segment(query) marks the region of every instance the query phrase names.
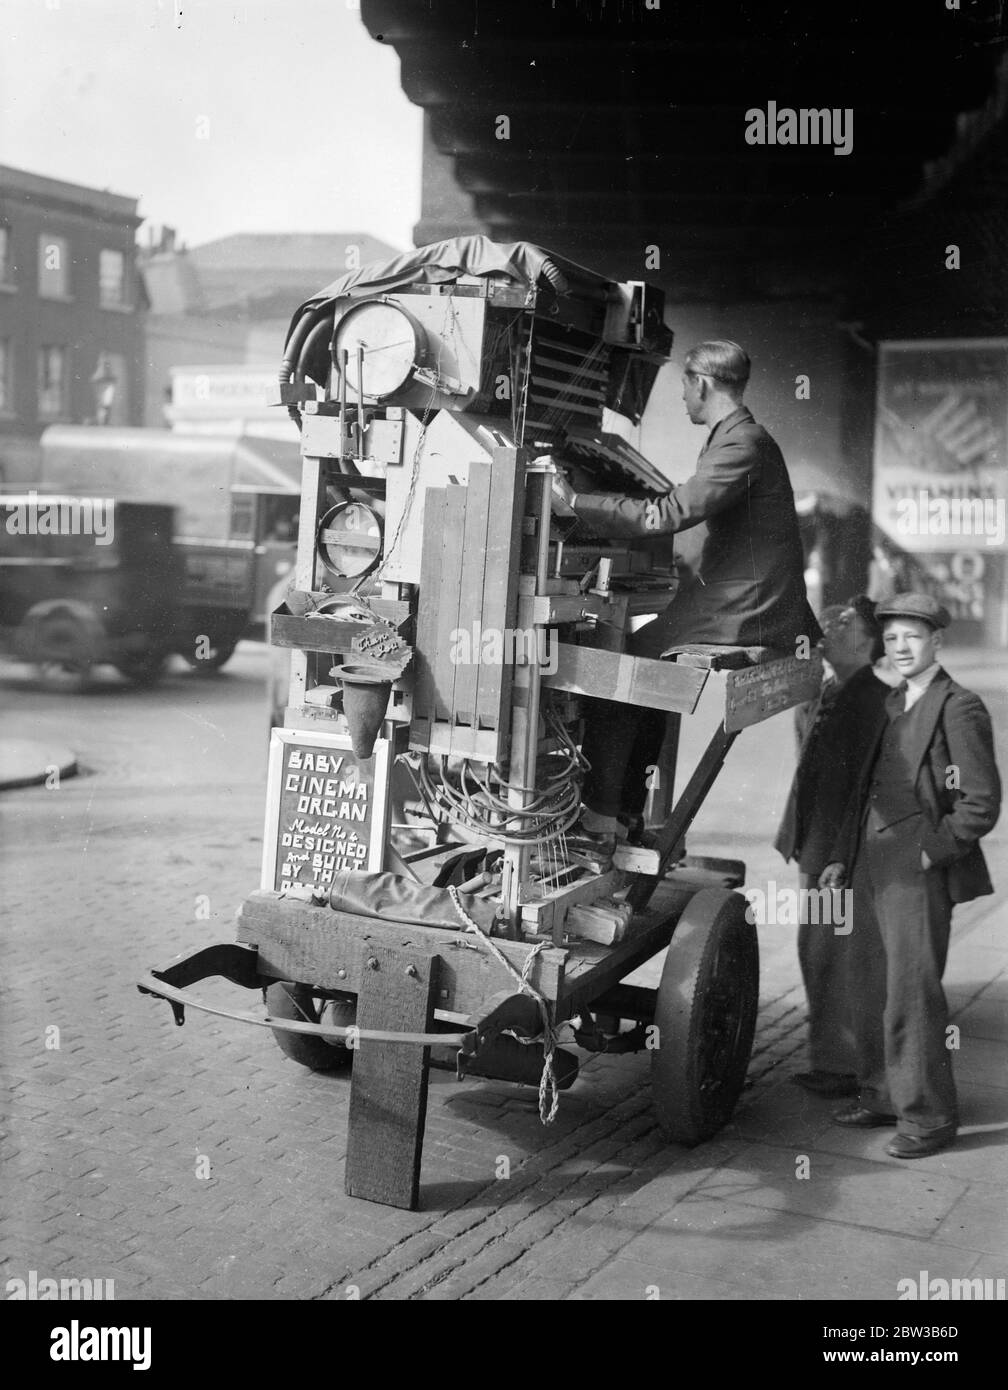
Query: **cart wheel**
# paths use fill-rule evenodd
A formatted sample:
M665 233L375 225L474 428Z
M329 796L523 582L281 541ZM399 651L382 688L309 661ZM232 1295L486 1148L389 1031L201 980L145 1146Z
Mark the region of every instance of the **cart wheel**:
M357 1006L352 998L331 999L315 994L308 985L280 980L266 989L267 1011L276 1018L317 1023L322 1021L323 1013L329 1012L328 1022L336 1026L349 1027L355 1022ZM352 1066L353 1052L338 1040L331 1042L319 1037L296 1033L281 1029L272 1029L273 1035L282 1052L301 1065L315 1071L347 1070Z
M692 1146L711 1137L729 1120L744 1084L752 1047L758 1003L759 977L758 945L755 929L746 919L747 903L739 893L710 887L694 894L678 923L666 959L657 995L654 1021L659 1030L652 1056L652 1089L660 1127L668 1139Z

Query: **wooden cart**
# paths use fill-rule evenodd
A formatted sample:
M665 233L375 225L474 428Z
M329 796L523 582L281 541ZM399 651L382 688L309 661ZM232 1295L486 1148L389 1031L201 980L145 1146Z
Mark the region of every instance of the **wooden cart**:
M237 944L214 946L143 978L140 989L169 1000L180 1024L186 1007L208 1008L189 987L213 975L265 994L266 1013L210 1011L271 1028L284 1052L306 1067L350 1075L347 1192L408 1209L417 1205L429 1066L538 1086L544 1122L577 1074L577 1056L557 1043L565 1024L583 1050L650 1050L657 1113L668 1139L692 1145L712 1136L732 1113L750 1058L758 995L758 945L741 893L744 864L685 857L685 836L741 730L819 693L822 666L815 652L703 647L677 649L661 662L624 653L634 617L663 610L675 587L645 550L576 534L553 515L551 477L567 462L593 471L602 484L659 489L663 475L602 423L605 405L638 419L670 342L658 293L638 282L617 285L536 251L514 262L513 248L481 249L479 274L461 275L472 240L446 250L443 283L427 284L429 252L418 253L416 281L404 282L401 262L375 271L375 297L363 299L359 275L307 305L291 333L282 396L302 427L303 472L298 553L292 595L272 619L271 641L291 651L290 694L282 731L274 731L261 886L240 908ZM720 683L723 702L719 726L674 806L652 806L653 841L600 867L560 853L579 804L577 775L554 777L546 760L579 757L574 737L584 696L648 706L671 717L660 769L662 798L673 788L679 719ZM424 772L438 761L447 820L473 825L466 806L480 801L477 841L400 854L387 831L388 767L407 756ZM401 904L421 862L452 904L437 926L401 910L344 910L329 892L338 878L360 868ZM531 635L527 650L460 662L453 644L471 631ZM463 892L480 856L497 916L491 930L474 920ZM657 990L629 986L622 981L671 942ZM454 790L447 760L461 763L461 794ZM374 722L366 738L358 683ZM360 667L378 658L381 681ZM307 379L326 380L323 400Z
M554 1032L571 1023L579 1047L610 1052L649 1050L656 1115L668 1140L693 1145L711 1137L729 1120L745 1080L755 1030L759 977L757 935L739 887L746 871L740 862L680 858L667 869L741 729L806 698L822 674L819 663L780 658L750 664L752 653L696 652L687 659L725 672L726 714L655 843L660 863L658 874L626 875L637 908L625 939L611 946L573 939L560 947L358 917L260 889L239 910L236 945L212 947L141 981L141 991L169 999L180 1025L187 1006L271 1028L284 1052L303 1066L344 1076L350 1081L346 1190L350 1195L411 1209L417 1206L429 1066L449 1066L461 1077L499 1077L539 1085ZM188 987L212 975L263 993L268 1008L259 1015L212 1008L190 993ZM657 990L620 983L670 944ZM443 882L465 871L472 845L440 849ZM554 1047L552 1071L559 1090L573 1083L578 1070L572 1053ZM516 984L534 951L527 973L528 993ZM550 1015L544 1036L541 1000Z

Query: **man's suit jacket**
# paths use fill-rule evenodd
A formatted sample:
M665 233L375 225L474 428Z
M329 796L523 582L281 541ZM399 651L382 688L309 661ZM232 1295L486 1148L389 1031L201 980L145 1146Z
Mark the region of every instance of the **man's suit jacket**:
M875 675L870 664L853 674L838 690L819 721L814 722L805 739L774 847L788 860L796 858L801 872L818 876L826 866L866 756L874 746L878 719L891 688Z
M797 637L805 634L814 645L821 633L807 600L804 579L804 559L791 485L781 450L744 405L717 424L700 456L696 473L684 483L648 500L611 493L578 493L574 513L590 523L594 532L617 538L668 537L699 526L707 528L690 576L685 578L663 618L674 641L793 648ZM667 560L674 562L674 541L669 540Z
M995 760L991 716L978 696L958 684L941 668L913 710L914 746L911 760L916 769L916 797L923 813L919 834L920 846L935 867L945 870L952 902L964 902L994 892L979 841L997 823L1001 801L1001 784ZM861 820L888 717L884 707L876 721L873 737L829 860L845 864L849 883L856 854Z

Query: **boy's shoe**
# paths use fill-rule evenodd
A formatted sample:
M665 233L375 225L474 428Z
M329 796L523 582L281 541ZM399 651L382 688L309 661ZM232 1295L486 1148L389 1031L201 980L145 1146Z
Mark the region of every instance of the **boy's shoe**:
M897 1134L886 1147L887 1154L896 1158L911 1159L928 1156L939 1152L951 1146L955 1139L955 1132L940 1131L933 1136L916 1136Z
M872 1128L895 1125L897 1121L897 1116L868 1109L858 1105L835 1112L832 1118L834 1123L849 1127L866 1128Z

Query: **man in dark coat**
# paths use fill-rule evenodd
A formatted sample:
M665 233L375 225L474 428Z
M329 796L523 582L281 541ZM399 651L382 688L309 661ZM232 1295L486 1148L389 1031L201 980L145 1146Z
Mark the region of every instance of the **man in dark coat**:
M786 860L798 861L801 913L798 934L798 958L808 1001L810 1071L792 1075L792 1081L819 1095L838 1096L857 1093L856 1059L852 1026L847 932L834 932L831 913L808 912L818 894L818 880L828 861L886 697L899 678L884 669L881 631L874 617L875 605L864 595L858 595L829 619L824 615L823 657L833 671L806 721L802 749L774 846Z
M791 483L779 447L741 401L751 368L747 354L735 342L715 341L698 345L686 355L682 394L691 421L710 429L694 475L664 494L643 500L615 493L577 492L559 475L554 484L554 495L597 534L646 540L668 536L669 560L674 562L675 535L694 528L705 527L693 564L666 611L627 640L627 653L657 659L674 647L699 644L771 647L794 654L799 637L814 647L821 634L806 597L803 554ZM645 768L658 761L666 717L609 701L592 701L583 752L593 768L584 792L586 830L612 833L620 810L638 813L646 800Z
M896 1158L914 1158L935 1153L953 1143L958 1125L957 1100L946 1036L947 1006L941 983L948 949L953 905L993 892L979 840L994 827L1000 811L1001 785L995 761L990 716L980 699L953 680L937 661L949 613L929 595L909 592L877 606L887 653L906 683L888 696L830 860L819 882L826 888L853 884L853 930L850 936L859 1090L857 1104L834 1115L839 1124L866 1128L895 1123L898 1131L886 1151Z

